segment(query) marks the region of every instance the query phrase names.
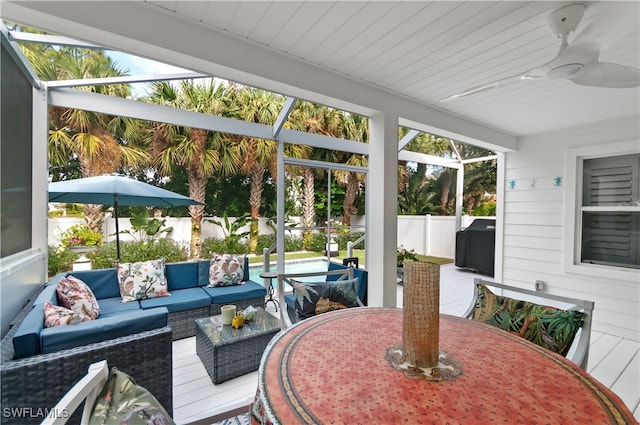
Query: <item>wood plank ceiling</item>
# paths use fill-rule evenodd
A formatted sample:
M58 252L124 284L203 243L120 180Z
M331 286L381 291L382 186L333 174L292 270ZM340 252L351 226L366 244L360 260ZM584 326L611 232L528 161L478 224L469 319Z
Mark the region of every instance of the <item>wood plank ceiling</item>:
M523 136L640 114L640 88L612 89L581 86L567 80L527 81L449 102L439 102L442 98L468 88L525 72L551 60L558 52L560 41L555 39L547 23L547 15L563 6L577 2L423 1L318 1L314 2L284 1L269 2L263 1L148 1L146 6L163 8L180 19L191 20L207 27L257 44L325 69L390 91L486 125L515 136ZM632 19L624 25L624 36L603 50L599 60L640 68L640 2L630 2ZM587 6L576 34L580 32L606 8L613 7L612 2L581 2Z

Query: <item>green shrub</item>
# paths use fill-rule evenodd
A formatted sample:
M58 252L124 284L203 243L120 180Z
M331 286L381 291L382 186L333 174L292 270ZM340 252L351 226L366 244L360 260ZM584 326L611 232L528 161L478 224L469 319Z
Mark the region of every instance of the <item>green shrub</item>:
M48 248L48 275L52 276L62 272L69 271L72 269L72 265L74 261L78 258L78 255L68 250L62 250L58 252L56 247L50 245Z
M268 235L259 235L258 238L257 249L256 251L258 255L262 255L263 251L265 248L269 248L272 244L276 242L276 237L273 233Z
M327 241L325 233L316 232L312 234L307 244L306 249L310 251L317 252L324 252L326 249L326 245Z
M304 249L304 242L302 238L297 236L291 235L285 235L285 252L293 252L300 251Z
M120 241L121 262L126 263L144 261L161 258L165 258L166 263L170 263L184 261L188 259L187 250L176 242L170 239L159 239L152 243L144 244L134 241ZM86 255L92 260L92 267L95 269L114 267L117 256L116 251L116 243L114 241L105 243L97 250Z
M212 253L244 254L248 252L248 250L246 242L229 238L224 239L214 238L206 238L203 242L202 246L203 258L210 258Z
M364 232L356 232L352 233L342 233L333 239L338 243L339 250L347 250L347 242L351 241L352 242L364 235ZM364 241L356 247L362 249L364 246Z

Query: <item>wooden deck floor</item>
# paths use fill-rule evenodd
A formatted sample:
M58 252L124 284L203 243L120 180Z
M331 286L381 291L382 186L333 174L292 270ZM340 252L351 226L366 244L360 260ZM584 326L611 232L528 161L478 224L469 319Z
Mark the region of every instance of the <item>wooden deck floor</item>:
M246 405L252 401L257 385L257 371L217 385L213 385L195 350L195 338L191 337L173 342L174 418L178 424L198 423L203 425L215 422L211 418L229 416L230 412L246 411ZM640 342L624 339L592 331L588 372L618 395L634 414L636 419L640 421ZM459 269L452 265L441 266L441 312L454 315L462 315L466 309L472 296L473 279L483 276ZM398 306L402 306L402 286L398 286ZM274 311L270 302L269 310Z

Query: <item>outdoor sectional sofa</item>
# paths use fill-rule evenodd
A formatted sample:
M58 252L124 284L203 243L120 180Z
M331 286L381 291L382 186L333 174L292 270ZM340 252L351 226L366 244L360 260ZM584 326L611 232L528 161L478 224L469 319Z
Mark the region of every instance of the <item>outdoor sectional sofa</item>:
M103 360L132 376L139 384L148 389L171 414L172 410L172 345L170 341L195 335L195 319L220 314L221 305L232 303L239 308L264 305L266 290L263 286L249 280L248 262L245 258L244 284L209 288L209 260L165 264L169 296L122 303L115 268L63 273L51 279L33 301L23 309L2 341L2 356L0 360L1 396L3 412L18 412L10 415L0 415L0 423L39 423L42 419L37 409L50 409L68 389L84 374L91 363ZM72 325L44 328L44 315L43 306L45 301L57 305L56 285L61 278L70 274L85 282L94 293L101 311L97 319Z

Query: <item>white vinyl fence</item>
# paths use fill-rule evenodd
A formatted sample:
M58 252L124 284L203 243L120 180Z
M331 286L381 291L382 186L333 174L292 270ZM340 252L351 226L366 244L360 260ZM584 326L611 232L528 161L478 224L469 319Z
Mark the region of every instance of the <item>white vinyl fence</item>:
M450 258L455 258L455 216L436 216L426 215L424 216L398 216L398 245L421 254ZM190 239L191 221L189 217L164 217L166 221L166 227L173 227L172 233L162 233L162 237L170 238L183 244L188 247ZM83 218L58 217L49 219L48 238L48 245L58 246L60 242L60 234L73 225L85 223ZM221 238L225 236L221 228L203 219L202 228L203 239L214 237ZM106 241L115 240L115 222L113 218L107 217L103 226L103 233ZM259 219L259 234L273 234L271 227L267 225L266 219ZM493 217L484 217L462 216L462 228L466 227L477 218L495 218ZM121 218L119 220L119 230L130 230L130 223L129 218ZM364 217L354 217L351 225L364 225L365 221ZM121 234L119 239L125 241L134 239L129 235ZM206 220L216 220L222 222L222 218L210 217ZM299 231L293 231L292 234L299 234ZM362 248L361 244L355 248Z

